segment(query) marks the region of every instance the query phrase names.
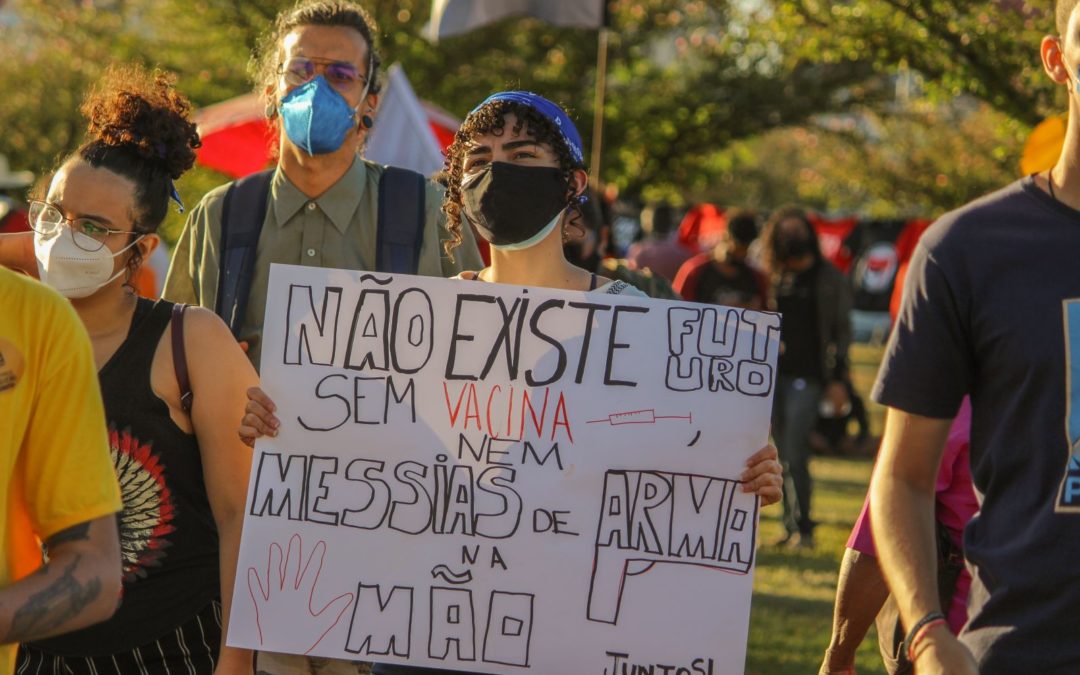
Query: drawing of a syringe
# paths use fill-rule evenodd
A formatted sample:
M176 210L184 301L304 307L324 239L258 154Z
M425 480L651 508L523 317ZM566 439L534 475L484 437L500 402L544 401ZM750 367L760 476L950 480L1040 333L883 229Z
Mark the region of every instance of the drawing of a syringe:
M680 420L686 420L688 424L692 424L692 412L684 416L672 415L656 415L655 409L644 409L642 410L628 411L609 414L606 419L592 420L588 421L587 424L607 423L613 426L632 424L655 424L657 420L665 420L669 419Z

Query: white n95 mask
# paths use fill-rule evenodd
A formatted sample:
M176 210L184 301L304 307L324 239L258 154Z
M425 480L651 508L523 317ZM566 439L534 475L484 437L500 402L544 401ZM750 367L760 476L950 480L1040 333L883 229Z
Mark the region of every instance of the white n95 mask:
M114 259L136 244L142 235L138 236L127 246L115 253L99 241L63 226L58 234L47 239L36 233L34 239L35 254L38 264L39 276L42 281L69 299L86 298L124 273L125 267L113 273ZM87 248L100 245L96 251L86 250L75 243L75 238L81 238Z

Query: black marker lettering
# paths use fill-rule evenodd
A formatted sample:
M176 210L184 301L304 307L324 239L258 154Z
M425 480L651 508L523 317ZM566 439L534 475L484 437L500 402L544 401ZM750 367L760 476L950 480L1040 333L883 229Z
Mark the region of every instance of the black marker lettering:
M567 354L561 342L542 331L538 325L544 313L553 308L561 308L565 306L565 300L550 299L541 303L533 314L530 320L530 331L543 341L551 345L556 350L557 358L556 365L550 377L544 380L539 380L534 377L532 369L526 370L525 375L526 381L529 386L536 387L546 386L560 379L565 371L567 363Z
M609 336L604 379L604 384L610 386L619 386L636 387L638 383L627 380L616 380L612 378L612 373L614 362L615 351L630 348L630 343L616 343L619 317L621 312L645 314L649 312L649 308L632 306L614 306Z

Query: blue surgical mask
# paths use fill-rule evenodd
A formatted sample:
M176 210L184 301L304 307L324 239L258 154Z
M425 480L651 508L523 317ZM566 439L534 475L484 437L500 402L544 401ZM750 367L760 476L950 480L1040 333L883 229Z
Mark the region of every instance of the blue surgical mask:
M333 153L341 147L349 133L357 128L356 110L326 80L322 75L318 76L293 90L281 100L279 110L286 134L293 143L309 154L314 155ZM366 84L360 100L366 99L367 89Z

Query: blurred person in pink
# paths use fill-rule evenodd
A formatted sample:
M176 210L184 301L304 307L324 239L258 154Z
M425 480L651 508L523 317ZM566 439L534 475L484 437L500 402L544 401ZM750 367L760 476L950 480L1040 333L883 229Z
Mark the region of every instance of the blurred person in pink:
M641 223L645 238L631 245L627 253L627 259L632 269L643 270L648 269L654 274L673 281L681 265L693 255L696 251L682 245L677 239L675 210L669 204L660 204L646 208L642 213Z
M840 569L834 614L832 634L819 675L854 675L855 652L890 594L878 563L870 516L868 494L861 513L850 535ZM971 430L971 402L965 399L950 429L936 480L936 518L948 534L955 549L962 552L963 529L978 509L969 463L969 450ZM946 613L949 629L957 635L967 620L967 600L971 583L970 572L964 567L959 573Z

